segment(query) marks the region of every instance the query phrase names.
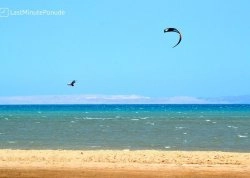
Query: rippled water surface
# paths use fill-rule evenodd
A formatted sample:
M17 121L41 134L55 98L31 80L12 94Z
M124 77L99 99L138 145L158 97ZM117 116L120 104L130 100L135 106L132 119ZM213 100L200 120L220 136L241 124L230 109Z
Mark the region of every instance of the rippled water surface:
M147 149L170 150L211 150L234 151L250 151L250 105L0 105L0 149L6 148L17 149Z

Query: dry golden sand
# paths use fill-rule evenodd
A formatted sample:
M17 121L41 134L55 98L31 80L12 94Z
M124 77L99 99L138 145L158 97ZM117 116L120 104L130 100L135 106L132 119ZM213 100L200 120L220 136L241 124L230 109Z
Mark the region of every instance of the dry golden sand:
M85 177L108 177L112 178L117 177L186 177L192 178L197 177L250 177L250 153L215 152L195 151L168 151L140 150L136 151L122 150L124 151L112 150L84 151L78 150L73 151L65 150L0 150L0 177Z

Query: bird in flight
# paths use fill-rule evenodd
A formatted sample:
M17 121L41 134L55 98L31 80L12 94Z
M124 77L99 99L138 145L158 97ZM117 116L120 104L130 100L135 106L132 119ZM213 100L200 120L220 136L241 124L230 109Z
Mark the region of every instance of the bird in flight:
M173 48L177 46L181 41L182 40L182 36L180 32L175 28L166 28L165 30L164 28L164 33L169 32L175 32L179 34L179 39L178 43L174 46L173 47Z
M66 85L71 86L73 86L71 87L75 86L76 80L74 80Z

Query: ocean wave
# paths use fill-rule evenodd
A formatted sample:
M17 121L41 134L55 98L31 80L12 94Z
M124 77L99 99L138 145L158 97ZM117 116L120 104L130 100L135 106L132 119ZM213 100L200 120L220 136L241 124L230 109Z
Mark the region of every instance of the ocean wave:
M84 117L81 119L86 120L111 120L116 118L109 118L95 117Z
M150 117L142 117L139 119L145 120L149 118Z
M241 138L247 138L249 136L245 135L240 135L239 133L238 137Z
M239 127L229 125L226 127L236 129Z
M9 144L15 144L17 142L15 141L8 141Z
M130 119L133 121L139 121L139 119Z
M176 128L176 130L186 129L184 128L186 127L178 126L174 128Z
M146 124L154 126L156 124L153 122L146 122Z

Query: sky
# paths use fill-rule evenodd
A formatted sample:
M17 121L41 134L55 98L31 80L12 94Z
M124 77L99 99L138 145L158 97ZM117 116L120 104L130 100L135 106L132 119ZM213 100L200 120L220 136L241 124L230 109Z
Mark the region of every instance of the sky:
M110 0L103 1L99 0L72 0L69 4L67 0L46 1L12 0L10 1L0 2L0 27L1 31L0 46L0 63L1 67L0 74L1 78L0 87L0 103L13 103L23 99L27 102L30 98L34 100L56 102L61 95L65 99L61 102L67 102L70 95L74 99L93 97L105 103L105 98L118 98L121 103L129 98L139 98L138 102L150 98L160 102L164 99L169 102L173 99L181 103L195 100L201 98L212 98L250 96L250 56L249 47L250 37L249 33L250 1L246 0L233 1L217 0L202 1L196 0L178 0L174 1L164 0L149 1L139 0L128 0L124 1ZM178 42L178 33L162 33L166 27L176 27L182 34L183 39L177 47L171 48ZM21 10L28 12L42 11L51 12L64 12L60 15L42 14L38 15L26 14L21 14ZM71 87L66 85L72 80L77 80L76 87Z

